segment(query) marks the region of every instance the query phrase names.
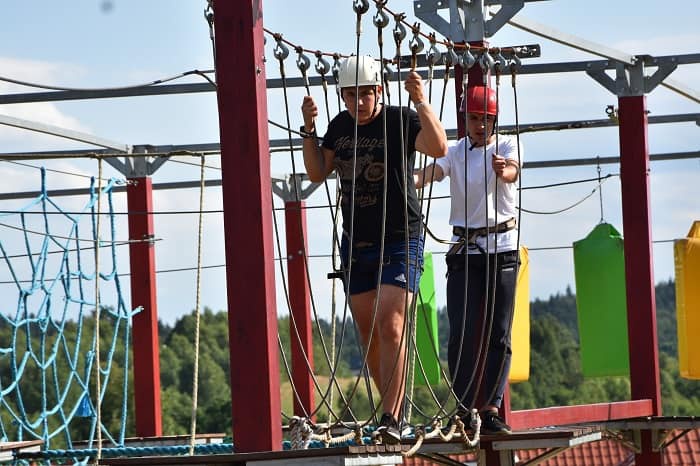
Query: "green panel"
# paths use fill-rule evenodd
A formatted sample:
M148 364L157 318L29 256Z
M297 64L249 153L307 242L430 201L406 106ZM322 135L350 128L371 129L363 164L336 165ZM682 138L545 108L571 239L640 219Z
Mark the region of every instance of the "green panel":
M611 224L601 223L584 239L574 242L574 259L579 332L582 369L584 376L608 376L629 374L629 360L623 238Z
M420 363L416 357L415 368L415 384L420 385L436 384L440 382L440 365L438 357L438 331L433 262L432 253L426 253L424 257L424 268L419 286L416 316L416 339L417 351ZM425 378L422 371L425 371Z

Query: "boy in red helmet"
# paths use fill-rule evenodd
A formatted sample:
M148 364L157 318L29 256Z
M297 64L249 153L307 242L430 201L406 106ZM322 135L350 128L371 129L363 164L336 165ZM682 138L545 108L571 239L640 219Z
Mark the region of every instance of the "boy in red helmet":
M460 414L465 416L470 408L478 408L482 418L482 432L486 434L510 434L511 429L498 414L509 373L511 358L511 334L516 280L519 263L517 224L517 181L522 161L522 148L518 149L515 137L496 136L495 127L498 112L497 99L494 90L481 85L468 88L461 110L467 112L467 135L449 148L447 155L424 169L414 171L415 185L419 188L450 176L451 210L449 223L453 226L453 245L447 253L447 302L450 331L448 347L448 364ZM482 376L477 368L477 355L486 353ZM485 352L477 347L485 342Z

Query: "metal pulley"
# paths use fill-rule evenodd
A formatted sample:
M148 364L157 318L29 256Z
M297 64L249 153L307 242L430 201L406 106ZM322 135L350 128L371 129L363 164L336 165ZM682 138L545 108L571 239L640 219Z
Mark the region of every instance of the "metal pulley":
M367 12L369 9L369 4L368 0L354 0L353 3L353 9L358 16L363 14Z
M276 45L273 51L274 56L280 61L284 60L288 57L289 53L289 49L282 41L282 37L280 34L276 34L274 37L276 41Z

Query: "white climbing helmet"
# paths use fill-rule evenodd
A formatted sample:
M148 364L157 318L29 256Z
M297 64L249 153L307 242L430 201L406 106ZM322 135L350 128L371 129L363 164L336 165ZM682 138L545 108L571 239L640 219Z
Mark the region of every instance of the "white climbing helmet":
M345 59L340 65L338 73L338 89L359 86L374 86L382 84L381 73L381 68L378 62L369 56L360 56L358 57L353 55Z

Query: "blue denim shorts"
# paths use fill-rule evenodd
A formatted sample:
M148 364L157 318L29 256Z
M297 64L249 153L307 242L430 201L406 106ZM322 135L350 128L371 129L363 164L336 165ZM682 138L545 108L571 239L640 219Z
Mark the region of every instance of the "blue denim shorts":
M342 235L340 254L345 274L344 281L350 274L349 293L351 295L376 289L381 265L381 283L406 288L413 294L418 287L423 267L423 258L424 242L422 238L410 238L408 242L408 261L406 255L406 240L385 242L384 249L383 261L380 260L380 243L354 245L352 253L352 266L348 267L349 242L347 235Z

